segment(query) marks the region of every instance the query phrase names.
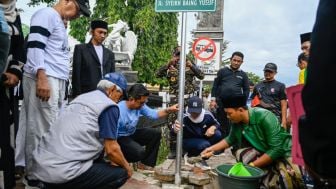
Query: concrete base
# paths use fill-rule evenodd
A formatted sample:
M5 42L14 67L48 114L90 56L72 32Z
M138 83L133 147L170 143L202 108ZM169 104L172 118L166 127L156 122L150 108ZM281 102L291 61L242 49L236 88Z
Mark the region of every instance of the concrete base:
M132 85L138 81L138 71L135 71L131 70L131 67L127 65L117 64L116 65L116 72L121 72L125 76L129 86Z

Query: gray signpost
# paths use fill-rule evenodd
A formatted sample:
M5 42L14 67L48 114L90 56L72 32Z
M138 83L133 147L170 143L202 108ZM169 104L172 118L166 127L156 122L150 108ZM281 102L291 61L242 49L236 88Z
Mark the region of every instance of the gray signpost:
M156 0L155 9L156 12L198 12L196 11L204 12L215 11L216 9L216 0Z
M182 12L182 16L181 39L181 61L179 67L179 98L178 102L179 106L178 119L181 124L183 124L184 102L185 75L186 53L186 35L187 17L186 12L212 12L216 10L216 0L155 0L155 12ZM180 186L181 184L181 166L182 146L183 126L177 134L176 162L175 173L175 185Z

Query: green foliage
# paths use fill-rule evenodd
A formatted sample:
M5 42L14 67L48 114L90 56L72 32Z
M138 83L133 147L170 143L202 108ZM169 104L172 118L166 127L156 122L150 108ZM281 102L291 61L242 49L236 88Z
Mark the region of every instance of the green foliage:
M259 76L252 72L246 72L250 81L251 81L255 84L263 80L262 77Z
M143 82L151 84L161 84L165 85L168 83L163 79L159 79L155 77L155 71L162 65L166 64L171 57L171 52L174 47L177 46L177 31L178 21L176 13L156 13L154 9L155 1L153 0L128 0L128 6L126 6L124 0L97 0L96 3L91 20L93 19L100 18L105 20L110 24L115 23L120 19L128 23L130 30L134 31L138 38L138 46L132 66L133 70L138 71L139 82ZM89 19L83 17L71 22L71 30L70 34L80 41L84 42L86 33L89 28Z
M31 1L27 4L30 6L37 6L41 4L42 3L47 3L45 4L51 5L55 3L57 1L55 0L29 0Z
M203 87L204 91L202 92L207 93L211 93L211 89L212 89L210 85L209 84L205 84Z
M89 31L90 24L90 20L89 19L85 17L82 17L80 18L70 22L70 35L76 38L76 39L82 43L85 42L86 33Z
M28 25L24 24L22 24L22 28L23 36L27 36L29 33L30 29Z

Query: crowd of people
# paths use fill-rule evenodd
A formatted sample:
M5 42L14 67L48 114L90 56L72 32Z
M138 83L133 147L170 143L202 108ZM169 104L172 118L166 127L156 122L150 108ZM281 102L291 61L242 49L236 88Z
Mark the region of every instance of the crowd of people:
M14 189L16 177L22 177L26 188L120 188L134 173L129 163L136 163L139 169L153 170L156 165L162 136L160 128L138 127L139 117L144 116L152 119L167 118L168 135L170 153L167 158L176 158L176 135L183 127L183 153L189 157L200 156L206 160L232 146L232 151L237 160L250 166L262 168L268 174L263 179L262 185L266 188L305 188L307 181L301 171L306 169L314 180L315 188L336 188L332 166L328 167L333 160L332 155L321 150L332 147L332 131L328 126L328 116L332 116L327 100L330 95L324 92L314 79L322 79L328 77L319 70L329 73L322 65L331 63L333 58L330 46L334 40L336 3L331 0L321 0L313 33L308 32L300 35L302 53L298 54L297 65L300 70L297 84L304 85L303 98L306 115L300 119L300 138L306 165L302 168L291 161L292 142L285 84L275 79L279 67L273 62L266 63L264 67L264 80L254 84L240 67L244 62L244 53L237 51L230 56L230 64L219 70L212 86L211 100L207 101L196 96L195 78L204 79L204 74L191 59L186 58L185 104L178 104L179 84L180 46L174 47L171 60L157 70L156 77L168 79L170 99L168 108L156 110L146 105L150 93L144 85L139 83L129 86L124 75L116 72L114 54L102 45L108 30L108 23L102 20L92 20L90 26L91 40L86 44L76 45L73 58L72 88L72 99L64 106L69 76L69 58L67 28L68 21L78 18L82 15L89 17L91 13L88 0L59 0L54 6L41 9L34 13L31 19L29 34L25 42L22 30L20 16L16 8L16 0L0 0L0 123L0 174L0 189ZM325 130L330 131L327 136L312 126L322 124ZM181 107L185 109L181 124L177 118L177 113ZM326 96L325 100L320 103L313 98L313 94ZM18 101L22 97L22 105L19 112ZM11 134L11 126L14 122L15 134ZM15 148L11 146L15 136ZM286 172L280 171L285 164ZM318 152L320 158L313 158ZM330 81L322 80L331 85Z

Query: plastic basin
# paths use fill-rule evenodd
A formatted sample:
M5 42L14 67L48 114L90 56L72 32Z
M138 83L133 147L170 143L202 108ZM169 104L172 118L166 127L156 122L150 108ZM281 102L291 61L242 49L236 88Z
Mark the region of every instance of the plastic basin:
M218 177L219 185L221 189L256 189L260 188L260 182L265 173L262 169L256 167L248 166L250 165L245 165L246 169L251 173L251 176L239 176L229 175L227 174L233 165L231 164L224 164L217 167L216 168L216 172L218 173Z

